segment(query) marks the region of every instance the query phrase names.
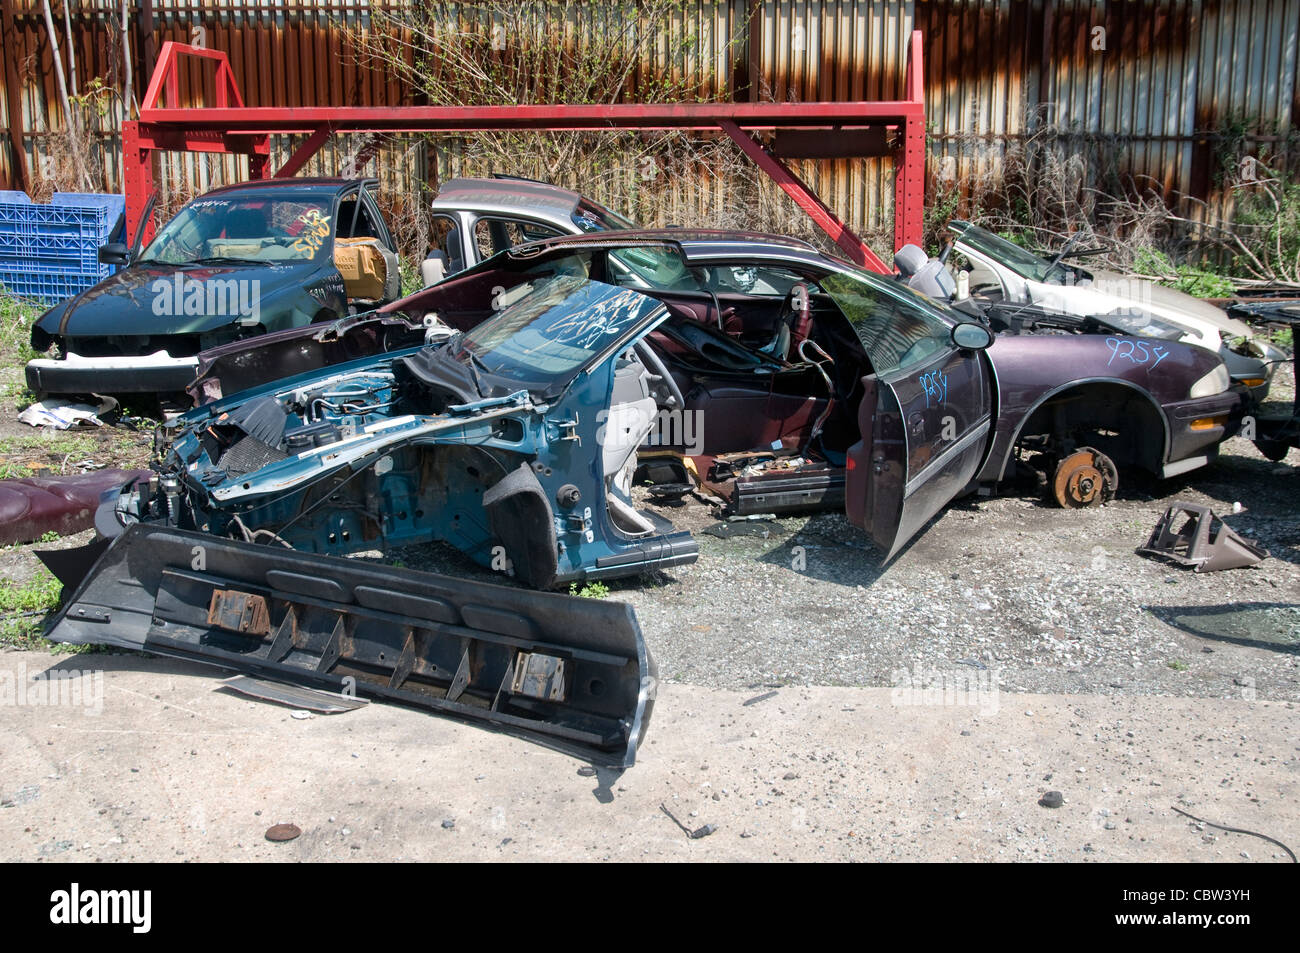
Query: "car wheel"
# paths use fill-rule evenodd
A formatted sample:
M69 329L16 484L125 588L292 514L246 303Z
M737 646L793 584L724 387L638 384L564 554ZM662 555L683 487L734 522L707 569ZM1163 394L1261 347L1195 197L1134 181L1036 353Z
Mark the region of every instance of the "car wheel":
M1113 499L1118 486L1118 474L1116 466L1108 456L1090 447L1083 447L1065 457L1057 466L1050 484L1053 497L1058 504L1065 508L1081 508L1100 505Z

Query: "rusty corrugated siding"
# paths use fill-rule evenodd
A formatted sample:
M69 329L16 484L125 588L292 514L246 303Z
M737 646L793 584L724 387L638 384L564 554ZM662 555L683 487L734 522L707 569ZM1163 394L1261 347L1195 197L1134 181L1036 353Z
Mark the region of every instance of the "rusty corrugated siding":
M900 95L908 37L913 27L923 31L926 57L925 84L931 137L928 168L931 191L952 187L966 196L997 186L1011 153L1033 142L1079 158L1083 191L1158 183L1170 197L1190 195L1189 212L1216 217L1224 212L1222 154L1233 136L1252 149L1279 150L1300 127L1299 0L682 0L644 50L627 93L633 97L664 77L683 82L697 97L792 100L890 99ZM221 0L135 0L130 5L129 41L134 54L136 96L143 95L152 53L164 39L191 41L201 35L209 46L227 51L249 105L404 105L412 99L391 76L358 59L352 32L370 29L371 0L323 0L319 3ZM4 123L19 126L27 168L38 172L47 156L48 131L63 125L40 0L6 0L0 55L19 77L19 95L0 97ZM868 233L887 224L892 213L892 165L886 158L797 163L798 170L849 223ZM119 83L118 0L69 0L80 78ZM410 178L472 171L452 140L426 161L406 142L383 146L378 166L387 184L400 191ZM169 191L182 196L240 176L246 167L236 158L190 155L168 157L163 174ZM728 181L707 174L695 181L673 181L666 216L683 221L726 202ZM556 2L545 14L572 44L586 32L609 28L610 13ZM114 103L95 130L109 188L118 185L120 105ZM606 195L636 195L640 170L630 166L601 179ZM198 101L205 81L197 64L188 64L181 96ZM7 140L0 141L0 186L13 184L17 172ZM356 146L334 143L313 167L327 172ZM462 24L491 18L480 3L460 6ZM63 0L52 0L57 25L62 28ZM1294 145L1284 156L1294 171L1300 164ZM276 142L277 158L287 154L289 143ZM9 117L11 99L22 115Z

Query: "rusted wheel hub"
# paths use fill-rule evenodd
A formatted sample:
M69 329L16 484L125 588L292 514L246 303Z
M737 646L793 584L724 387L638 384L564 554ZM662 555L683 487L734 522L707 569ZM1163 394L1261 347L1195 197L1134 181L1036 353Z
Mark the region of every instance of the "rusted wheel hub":
M1114 498L1118 483L1118 475L1114 464L1107 456L1092 448L1085 447L1078 450L1062 460L1057 467L1052 482L1053 495L1058 504L1067 508L1081 508L1100 504Z

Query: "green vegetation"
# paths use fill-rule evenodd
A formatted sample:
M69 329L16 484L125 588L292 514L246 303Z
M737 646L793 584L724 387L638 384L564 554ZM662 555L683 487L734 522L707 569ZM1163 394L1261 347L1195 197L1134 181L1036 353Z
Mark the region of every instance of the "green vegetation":
M46 453L53 455L72 455L80 459L95 454L98 448L98 443L94 438L93 431L60 431L43 429L39 430L33 429L32 433L22 435L0 438L0 456Z
M0 580L0 647L23 649L48 649L51 644L39 635L43 613L57 606L62 586L54 577L42 568L32 580L20 585L7 580Z
M1134 269L1137 273L1157 276L1162 282L1188 294L1203 298L1221 298L1232 297L1235 293L1235 283L1229 278L1208 270L1189 265L1174 265L1168 256L1154 248L1146 247L1139 250L1135 256Z
M0 286L0 368L21 367L34 358L40 355L30 347L31 326L44 310L42 304L12 296Z
M599 582L593 582L583 585L580 590L577 583L572 583L569 590L569 594L583 598L602 599L607 597L610 592L609 588L606 584Z
M1167 666L1171 669L1180 672L1189 670L1188 664L1181 660L1175 659L1167 662Z

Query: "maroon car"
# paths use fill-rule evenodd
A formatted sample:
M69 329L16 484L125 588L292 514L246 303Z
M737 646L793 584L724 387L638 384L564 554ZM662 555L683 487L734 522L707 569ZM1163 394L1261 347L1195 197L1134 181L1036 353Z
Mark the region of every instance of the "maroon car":
M1215 456L1243 401L1216 354L1188 344L1115 334L994 335L978 319L944 307L898 283L827 255L798 240L740 232L698 232L673 229L556 238L521 246L376 312L327 326L285 332L204 353L192 394L201 401L312 368L406 347L468 329L545 277L565 272L635 289L664 303L672 316L653 333L641 359L657 364L659 420L641 454L637 479L666 494L697 481L723 498L732 513L776 513L839 506L891 556L955 496L1005 481L1023 460L1045 471L1050 494L1064 506L1092 506L1113 496L1121 469L1137 468L1165 478L1202 466Z

